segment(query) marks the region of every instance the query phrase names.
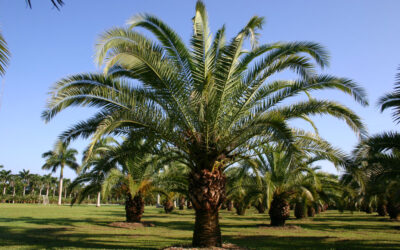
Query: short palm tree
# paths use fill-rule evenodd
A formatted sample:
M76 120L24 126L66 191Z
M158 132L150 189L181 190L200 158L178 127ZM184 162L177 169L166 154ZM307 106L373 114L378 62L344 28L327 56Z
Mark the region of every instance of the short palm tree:
M108 155L115 149L113 148L119 144L115 139L111 137L106 138L101 138L95 145L93 149L87 148L84 152L84 162L82 166L82 170L80 174L71 184L69 188L70 192L77 186L82 184L86 184L82 190L80 190L80 195L74 199L73 198L72 204L78 200L79 203L82 202L85 197L90 194L97 194L97 199L96 206L100 208L101 202L101 192L102 186L108 173L112 168L116 167L115 162L111 161L111 155Z
M353 96L358 103L367 104L364 91L351 80L327 75L317 75L316 68L328 66L328 54L319 44L311 42L294 42L265 44L259 45L256 38L264 22L263 18L255 16L231 40L226 41L225 25L212 37L209 29L207 13L202 1L197 1L193 22L193 32L189 48L172 28L153 15L139 15L128 20L129 28L114 28L103 33L98 43L97 62L104 66L105 74L80 74L63 79L54 85L47 107L42 116L47 122L66 108L73 106L93 106L99 108L99 112L89 119L79 123L63 133L62 138L67 141L82 136L93 136L93 143L106 134L120 134L132 132L156 138L174 146L181 159L192 170L188 176L190 199L196 212L193 240L193 246L220 246L222 242L218 216L218 211L225 199L225 176L223 172L227 164L237 161L255 147L276 140L290 144L292 136L288 121L298 118L311 121L308 115L319 114L328 114L344 120L355 132L363 132L364 128L358 116L345 106L333 101L308 98L288 105L287 98L321 89L336 89ZM286 70L293 71L299 76L297 80L273 80L274 74ZM154 41L137 32L136 28L143 28L154 35ZM253 43L250 49L245 49L248 39Z
M21 181L23 185L23 196L25 196L26 192L26 187L29 186L30 182L30 179L31 175L29 170L27 170L23 169L23 170L19 172L19 176L21 179Z
M290 215L290 209L289 205L290 199L297 196L302 199L297 202L307 206L306 200L314 200L313 194L319 189L320 183L315 172L316 168L311 168L311 164L316 161L325 159L331 161L336 164L344 164L346 160L346 156L340 151L330 146L327 142L312 134L298 131L297 140L293 143L294 147L293 150L282 144L268 145L261 146L256 150L257 154L256 158L249 161L255 168L255 172L263 181L254 182L259 185L265 184L267 186L260 186L260 192L267 196L266 200L269 210L272 226L283 226Z
M41 156L46 159L45 163L42 167L42 169L51 170L54 174L60 167L60 174L59 183L58 190L59 188L58 199L58 205L62 204L63 180L63 175L64 167L67 166L74 170L78 173L79 166L76 162L76 158L75 156L78 152L74 149L68 148L68 143L63 142L59 141L55 144L53 151L49 151L45 153Z

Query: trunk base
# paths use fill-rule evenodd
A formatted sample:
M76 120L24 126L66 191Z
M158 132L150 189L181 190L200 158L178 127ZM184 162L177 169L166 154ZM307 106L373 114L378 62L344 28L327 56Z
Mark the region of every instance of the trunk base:
M285 200L278 196L274 195L274 197L271 203L271 207L270 208L269 213L271 220L271 226L283 226L285 225L285 221L290 217L290 208L289 203Z
M144 202L142 197L141 194L137 194L136 196L132 198L131 194L128 194L126 200L125 205L126 217L126 221L129 222L140 222L144 211Z
M219 220L218 211L201 211L196 211L195 227L193 235L192 244L193 247L222 247L222 242L221 233L219 225Z

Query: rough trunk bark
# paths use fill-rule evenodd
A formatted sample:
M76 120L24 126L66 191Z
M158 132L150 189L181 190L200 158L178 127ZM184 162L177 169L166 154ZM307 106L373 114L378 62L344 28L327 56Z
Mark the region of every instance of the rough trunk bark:
M241 204L237 202L235 202L234 205L236 212L236 214L241 216L245 215L246 207Z
M259 214L264 214L266 209L263 203L262 202L258 202L256 206L255 206Z
M59 207L62 203L62 198L63 182L63 170L64 166L62 164L60 172L59 188L58 203Z
M305 208L304 204L301 202L297 202L295 206L294 212L295 216L297 219L301 219L306 217Z
M232 201L229 200L227 204L227 209L228 211L232 211L233 207L233 205Z
M185 198L184 197L180 197L179 202L179 210L184 210L185 200Z
M97 200L96 207L100 207L102 205L100 204L101 198L101 192L98 192L97 196Z
M308 217L314 217L315 215L315 210L313 206L308 206L307 209L307 213Z
M144 201L140 193L139 193L132 198L132 195L128 192L125 203L126 219L127 222L140 222L144 211Z
M288 202L284 199L276 195L274 195L270 208L269 213L271 220L271 226L283 226L285 225L285 221L290 217L290 207Z
M212 171L205 169L191 172L189 176L189 195L196 213L194 230L192 243L193 247L221 247L222 245L221 232L219 224L219 210L222 204L225 200L225 189L226 177L219 168Z
M388 202L387 209L387 211L391 219L398 220L400 219L400 205L393 204L392 202Z
M381 203L379 204L378 204L377 208L377 212L379 216L385 216L389 213L387 213L387 208L386 204Z
M318 214L322 212L322 205L318 204L316 204L316 206L315 213Z
M170 200L166 200L163 205L165 213L167 213L167 214L172 212L174 208L174 205L172 201Z

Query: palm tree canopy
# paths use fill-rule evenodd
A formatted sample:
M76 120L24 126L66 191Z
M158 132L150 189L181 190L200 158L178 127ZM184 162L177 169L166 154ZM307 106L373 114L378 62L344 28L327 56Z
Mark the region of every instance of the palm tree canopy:
M2 34L0 32L0 76L4 75L5 73L5 67L8 65L10 53L7 47L7 44Z
M45 163L42 167L42 169L51 170L52 172L56 172L59 167L68 166L72 169L76 171L80 170L79 169L79 165L76 162L76 158L75 156L78 152L74 149L68 148L68 143L60 142L62 141L57 141L53 150L54 151L49 151L42 154L42 158L46 158L46 162Z
M283 101L291 97L324 89L336 89L353 96L356 101L363 105L367 105L364 90L349 79L317 74L316 69L328 66L328 54L321 45L311 42L295 42L264 44L258 45L255 39L264 22L263 18L254 16L236 36L228 42L225 36L225 26L221 27L213 37L210 33L206 9L202 1L197 1L193 24L193 34L188 47L174 30L155 16L149 15L138 15L128 20L129 28L115 28L102 33L97 46L97 62L104 67L104 74L81 74L62 79L53 86L50 99L42 116L47 122L66 108L74 106L91 106L99 108L99 112L89 119L78 123L63 133L62 138L66 142L80 136L85 137L93 136L93 144L105 134L126 134L132 132L161 139L179 149L181 156L192 169L212 169L218 165L223 167L227 161L238 158L250 149L274 140L284 141L289 144L294 138L287 121L298 118L311 121L308 116L316 114L328 114L343 120L357 133L365 133L364 127L359 117L348 108L336 102L310 98L284 106ZM298 80L272 80L274 75L285 70L292 71L298 75ZM157 38L153 41L135 30L142 27ZM244 48L247 40L252 40L252 46L249 51Z
M379 99L378 103L381 107L381 111L383 111L391 107L394 111L393 112L393 118L395 122L399 123L400 121L400 73L397 73L394 91L395 92L389 93L385 95Z
M64 1L62 0L51 0L52 5L58 10L64 5ZM32 4L31 0L26 0L26 2L30 9L31 7L32 9Z

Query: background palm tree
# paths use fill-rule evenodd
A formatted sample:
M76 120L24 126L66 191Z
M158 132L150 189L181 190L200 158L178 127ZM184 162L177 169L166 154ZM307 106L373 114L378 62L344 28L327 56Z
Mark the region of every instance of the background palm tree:
M23 196L25 196L26 192L26 187L29 186L30 182L30 179L31 175L29 170L27 170L23 169L23 170L19 172L19 176L21 179L23 186Z
M6 189L8 184L9 185L10 183L10 179L12 175L11 172L11 170L5 171L7 170L1 170L0 173L0 181L3 186L3 195L7 194L6 193Z
M353 96L362 106L367 104L364 91L351 80L316 73L316 68L328 66L327 52L317 43L307 42L277 43L258 45L256 39L265 19L255 15L234 38L227 42L225 35L225 26L218 30L213 38L210 34L206 9L202 1L197 1L193 22L193 33L189 49L176 32L154 15L138 15L129 20L130 29L114 28L102 34L98 43L97 62L105 68L105 74L82 74L63 79L54 85L47 107L42 116L47 122L61 111L72 106L95 106L101 110L90 119L79 123L63 133L62 138L66 141L82 136L93 136L93 143L106 134L127 134L131 132L159 139L174 146L181 159L191 170L188 176L190 199L196 212L193 240L193 246L222 246L218 215L218 211L225 199L225 188L226 178L223 172L227 166L247 156L251 150L266 143L276 140L290 144L293 136L287 121L297 118L311 121L307 115L326 114L345 120L354 131L364 133L364 128L358 116L346 107L336 102L305 97L305 100L286 105L284 101L290 97L322 89L337 89ZM293 71L299 76L298 80L272 80L275 74L285 70ZM155 42L135 31L139 26L154 34ZM252 47L248 50L244 47L250 39ZM133 85L138 80L141 84Z
M74 149L68 148L68 143L63 142L59 141L55 145L53 151L48 151L41 156L46 159L46 163L42 166L42 169L50 170L54 173L60 168L59 188L58 205L62 205L63 178L63 171L65 166L69 167L78 173L79 166L76 162L76 158L75 156L78 152Z

